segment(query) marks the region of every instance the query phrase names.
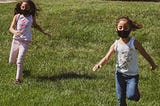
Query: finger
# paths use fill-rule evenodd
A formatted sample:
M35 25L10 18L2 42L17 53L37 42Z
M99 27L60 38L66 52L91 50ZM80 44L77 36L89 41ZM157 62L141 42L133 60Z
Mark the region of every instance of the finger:
M96 67L92 67L94 68L91 70L96 71Z

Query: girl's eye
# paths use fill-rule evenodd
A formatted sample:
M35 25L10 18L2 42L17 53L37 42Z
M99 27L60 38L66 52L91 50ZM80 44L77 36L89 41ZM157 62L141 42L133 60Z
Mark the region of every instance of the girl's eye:
M128 31L129 29L129 27L125 27L125 30Z
M20 7L24 9L26 7L22 6Z
M121 25L120 27L119 25L118 29L122 29Z

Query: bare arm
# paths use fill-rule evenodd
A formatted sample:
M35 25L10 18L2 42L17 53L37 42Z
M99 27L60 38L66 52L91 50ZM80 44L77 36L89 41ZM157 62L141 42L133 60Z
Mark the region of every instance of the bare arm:
M114 52L114 46L116 45L112 44L107 54L101 59L99 63L94 66L92 70L95 71L99 68L101 68L107 61L108 63L108 61L113 54Z
M145 50L141 44L136 40L135 40L134 44L136 49L140 52L143 57L150 63L151 67L152 70L156 69L157 65L155 64L153 60L150 56Z
M9 29L10 32L18 36L20 36L22 32L16 30L16 24L17 26L16 17L17 16L16 14L13 18L12 22Z
M36 19L37 18L33 17L33 27L40 31L41 32L46 35L50 38L52 36L48 33L47 33L37 24Z

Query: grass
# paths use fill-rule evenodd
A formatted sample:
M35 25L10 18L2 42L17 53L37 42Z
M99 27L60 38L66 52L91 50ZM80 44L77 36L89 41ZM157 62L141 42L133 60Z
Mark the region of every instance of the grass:
M52 39L49 39L41 33L33 29L33 40L25 59L24 68L24 77L23 84L19 86L15 86L13 83L15 79L16 70L16 66L9 66L8 61L9 54L12 38L12 34L8 33L8 29L12 20L15 3L5 4L0 4L0 30L1 34L0 41L0 69L1 73L0 88L0 102L1 106L35 106L86 106L113 106L117 105L117 101L115 91L115 83L114 79L115 67L115 56L98 72L94 73L91 69L107 52L111 44L118 38L115 31L116 19L121 16L128 16L132 19L142 24L145 27L131 34L138 39L157 64L160 64L160 60L159 56L160 52L160 48L159 41L160 43L159 32L160 20L159 16L160 10L159 11L160 2L127 2L111 1L89 0L49 0L41 1L35 0L35 1L41 9L40 13L38 16L37 22L48 32L52 34ZM146 60L141 56L139 55L140 79L139 87L142 96L141 100L137 103L131 101L127 101L130 106L159 106L160 100L160 90L159 92L160 83L159 79L160 75L159 68L154 74L149 70L150 66Z

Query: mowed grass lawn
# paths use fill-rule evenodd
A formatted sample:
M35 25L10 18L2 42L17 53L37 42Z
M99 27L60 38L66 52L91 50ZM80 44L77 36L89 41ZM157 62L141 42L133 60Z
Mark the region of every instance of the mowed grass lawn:
M160 2L123 2L115 1L93 0L34 0L40 10L37 21L46 31L52 34L52 38L50 39L46 36L36 30L33 29L33 40L25 58L23 77L23 83L20 85L14 85L16 70L16 66L9 65L8 61L10 48L12 39L12 35L8 30L13 17L13 10L16 3L4 4L0 4L0 105L3 106L116 106L117 102L115 90L115 71L116 55L113 56L108 63L97 72L92 72L92 68L107 52L110 46L118 38L115 31L116 19L121 16L128 16L132 19L142 24L144 28L131 33L131 36L133 36L140 41L146 50L157 64L160 65L160 34L159 36L160 28ZM131 101L127 101L129 106L160 106L160 69L157 69L154 73L150 71L150 65L138 52L139 62L139 70L140 78L139 87L141 94L141 100L137 103Z

